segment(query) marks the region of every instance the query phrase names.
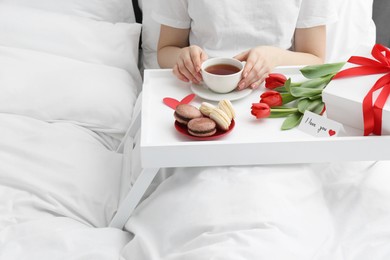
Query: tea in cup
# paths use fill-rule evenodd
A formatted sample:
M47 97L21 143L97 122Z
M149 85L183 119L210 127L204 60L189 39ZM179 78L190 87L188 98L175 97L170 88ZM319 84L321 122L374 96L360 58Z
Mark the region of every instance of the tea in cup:
M201 71L204 83L211 90L217 93L227 93L232 91L237 88L238 83L241 79L242 69L243 71L244 66L242 62L236 59L232 58L210 58L202 63L201 67Z

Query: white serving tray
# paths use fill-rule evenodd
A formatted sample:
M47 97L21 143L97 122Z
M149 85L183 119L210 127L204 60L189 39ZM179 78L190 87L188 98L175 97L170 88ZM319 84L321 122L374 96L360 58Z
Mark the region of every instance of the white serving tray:
M142 99L141 132L141 140L140 147L142 168L210 166L302 163L337 161L366 160L390 160L390 153L386 151L390 145L390 136L361 136L361 132L355 129L345 127L346 132L345 136L326 138L314 137L296 129L281 131L280 128L284 119L257 119L250 114L251 104L259 102L259 96L265 89L261 87L244 98L232 102L237 114L233 131L220 139L209 141L197 141L191 140L176 131L174 124L173 110L167 106L162 101L164 97L171 97L179 100L185 96L191 93L190 84L182 82L175 78L171 70L145 70ZM298 67L279 67L275 71L286 75L296 82L303 79ZM190 103L198 107L204 100L198 97ZM213 101L206 102L217 104Z

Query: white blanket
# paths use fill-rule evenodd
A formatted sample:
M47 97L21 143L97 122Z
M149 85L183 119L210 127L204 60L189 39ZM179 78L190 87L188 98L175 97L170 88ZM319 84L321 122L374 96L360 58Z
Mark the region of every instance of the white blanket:
M112 23L70 15L69 11L79 5L74 1L61 3L63 9L69 4L70 10L59 13L32 8L10 1L0 0L0 260L37 259L41 260L62 259L94 259L105 260L118 259L121 249L131 238L129 233L106 228L117 209L121 192L123 154L115 152L132 119L133 108L141 82L141 76L137 67L140 24ZM129 6L125 2L118 0L122 7ZM38 1L31 1L31 6L35 5ZM102 13L92 11L92 15Z
M100 228L91 228L69 218L55 217L43 218L8 227L2 230L0 238L0 259L5 260L83 260L110 260L119 259L121 250L131 238L129 234L118 229Z
M103 144L101 138L89 130L69 123L48 123L27 117L7 114L0 114L0 129L1 135L0 148L0 205L5 206L0 217L0 226L2 227L48 216L60 216L69 217L90 226L105 227L115 212L119 200L118 194L112 191L118 191L120 185L122 155L108 149Z
M354 162L295 165L283 165L243 167L188 168L174 170L174 174L161 184L153 194L142 203L127 223L126 229L134 233L136 237L122 250L126 259L152 260L201 259L260 259L341 260L388 259L390 252L388 244L390 240L390 190L388 186L390 179L390 161L379 162Z
M148 260L167 259L171 260L175 259L230 259L310 259L322 253L323 248L329 248L333 235L332 221L324 200L320 181L307 165L275 166L197 168L177 169L172 177L168 178L139 208L127 224L126 229L135 233L135 238L125 247L125 255L130 259Z

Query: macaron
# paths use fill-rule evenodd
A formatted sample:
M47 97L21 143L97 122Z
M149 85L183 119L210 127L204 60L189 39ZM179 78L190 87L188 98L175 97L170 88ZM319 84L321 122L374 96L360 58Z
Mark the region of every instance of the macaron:
M200 107L199 109L201 113L205 116L209 117L209 116L211 112L216 106L213 105L207 102L202 102Z
M216 122L206 117L202 117L204 118L196 118L189 121L187 125L188 131L191 135L199 137L206 137L214 135L216 132Z
M179 104L176 108L174 114L176 121L182 124L187 125L190 120L195 118L199 118L203 116L199 109L189 104Z
M227 114L222 110L218 108L215 108L210 114L210 119L214 120L219 128L225 131L227 131L229 128L231 124L231 120Z
M220 100L218 104L218 108L220 108L222 110L229 116L230 120L234 119L235 117L235 111L232 104L229 99L223 99L225 100Z

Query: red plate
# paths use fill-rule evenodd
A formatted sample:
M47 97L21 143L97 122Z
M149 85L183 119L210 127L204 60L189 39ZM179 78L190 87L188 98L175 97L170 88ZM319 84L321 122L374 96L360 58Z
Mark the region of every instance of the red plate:
M194 136L188 133L188 130L186 125L181 124L176 121L175 122L175 127L178 132L186 136L191 139L196 140L200 140L204 141L217 139L222 137L231 132L235 125L235 121L233 119L228 130L227 131L223 131L219 129L218 128L215 134L211 136L203 137Z

